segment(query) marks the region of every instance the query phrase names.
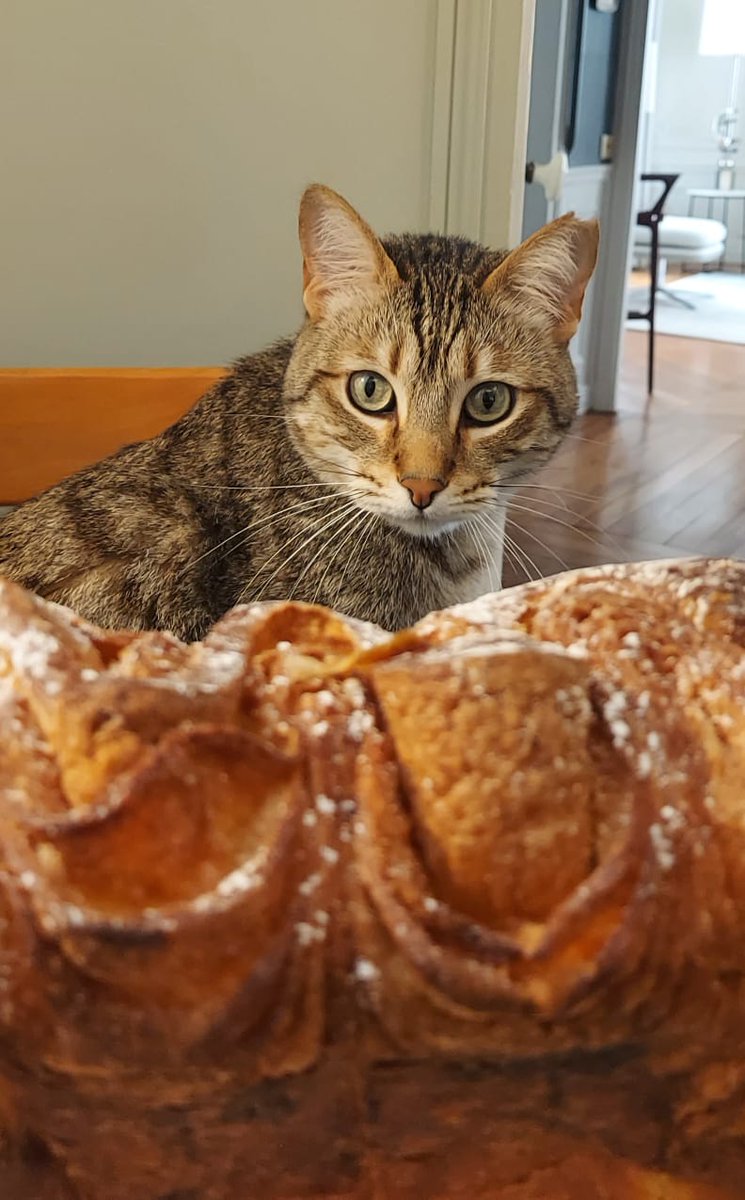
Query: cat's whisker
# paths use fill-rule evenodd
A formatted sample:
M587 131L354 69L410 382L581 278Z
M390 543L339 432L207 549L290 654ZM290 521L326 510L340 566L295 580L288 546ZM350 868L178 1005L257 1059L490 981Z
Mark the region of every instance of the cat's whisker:
M533 541L558 562L562 570L568 570L568 564L552 549L532 532L527 530L522 526L516 522L512 516L508 514L508 522L525 537L529 538Z
M286 543L280 546L266 559L262 563L241 590L238 597L237 603L246 602L246 597L254 583L265 569L269 565L282 553L298 542L308 531L304 528L299 531ZM329 515L323 511L319 517L316 513L309 523L308 528L312 531L323 525ZM338 508L337 504L332 515L336 515ZM269 581L274 578L274 574Z
M525 576L527 582L533 582L535 578L540 578L540 573L533 563L531 571L531 557L525 554L517 541L505 530L505 543L511 550ZM532 570L537 573L534 577Z
M318 559L327 549L323 542L308 564L304 573L299 574L294 585L289 595L288 599L292 599L299 584L302 582L304 575L310 575L311 570ZM335 540L341 537L348 528L361 520L362 510L356 509L340 527L337 525L335 529ZM323 579L328 571L328 563L322 577Z
M510 543L511 539L505 538L503 541L503 557L509 565L511 565L516 572L520 571L524 572L524 567L522 567L515 555Z
M579 515L579 511L571 506L567 497L561 496L555 496L551 493L552 498L549 499L541 493L536 495L534 492L525 493L522 489L515 489L510 495L508 501L509 502L516 498L528 499L532 502L544 504L550 504L562 510L567 516L571 517Z
M591 445L597 445L604 446L605 443L597 439L588 438L577 434L569 433L565 435L565 440L577 441Z
M318 482L302 483L275 485L214 485L200 484L200 489L212 491L221 491L260 492L272 491L302 489L325 488L334 493L339 489L337 484Z
M472 566L463 548L459 543L455 531L448 531L445 536L449 544L458 555L464 567L468 570Z
M285 545L281 546L269 559L265 561L243 590L241 594L241 598L249 591L254 582L265 568L280 554L285 554L288 548L302 538L301 544L289 555L283 559L279 566L262 585L253 601L259 601L266 592L270 585L279 573L284 569L312 542L336 529L348 515L350 508L357 506L350 502L342 507L341 512L337 512L330 517L314 524L314 531L309 537L305 537L305 529L295 538Z
M310 602L315 604L319 602L319 597L322 595L323 585L330 570L340 555L350 536L354 533L354 529L339 540L341 534L345 531L346 526L336 532L336 536L334 540L334 544L331 550L328 561L319 579ZM361 515L363 510L359 510Z
M486 521L493 534L501 547L505 547L511 540L516 548L521 554L523 553L507 532L505 522L498 523L489 513L485 512L481 514L483 520ZM523 566L525 572L528 579L531 578L529 571ZM505 512L502 506L500 511ZM500 581L502 571L500 569Z
M566 488L560 485L536 484L521 479L507 482L497 480L485 482L484 487L497 491L505 492L511 495L525 489L533 491L548 492L556 497L565 496L571 499L592 504L598 502L598 497L589 493L585 493Z
M562 520L552 513L534 509L527 506L513 503L510 507L529 515L553 522L588 541L604 553L607 553L609 549L621 555L620 561L627 561L627 553L614 537L600 527L595 527L605 540L601 541L596 537L572 524Z
M247 533L250 527L249 524L236 531L224 539L215 546L211 547L196 558L188 562L178 573L177 578L181 578L185 573L191 570L200 562L214 554L223 547L242 535Z
M544 574L533 557L528 551L522 543L515 538L512 538L515 548L518 549L522 557L527 563L533 573L532 579L537 580L542 578ZM515 526L519 532L524 532L517 526Z
M368 544L378 524L378 516L373 513L366 513L366 527L360 533L360 539L353 551L348 557L339 581L334 598L333 608L338 608L343 594L343 586L348 569L355 557L361 559Z
M235 542L223 556L223 559L234 553L238 552L241 548L250 542L258 530L264 531L271 526L279 524L297 509L294 520L303 515L310 509L319 509L334 497L323 496L322 498L305 502L299 505L283 509L279 512L272 514L261 521L244 528L238 532L247 534L241 541Z
M543 516L548 520L552 520L583 536L590 536L579 526L587 525L603 538L612 544L615 540L609 531L583 514L579 513L541 497L529 496L522 497L517 501L513 500L510 505L511 509L521 507L525 511L531 511L534 516ZM526 499L530 505L541 505L549 509L557 509L566 516L575 519L578 524L563 521L550 512L545 512L541 509L529 509L525 503Z
M560 495L550 499L541 494L536 495L532 492L525 494L520 488L512 493L512 499L528 500L532 503L546 505L556 508L569 517L575 517L591 523L589 518L579 509L571 507L566 498Z
M472 536L481 557L483 566L487 571L491 591L491 575L489 571L489 558L484 540L477 523L478 519L474 517L474 521L471 530Z
M360 490L354 490L339 496L324 496L320 498L314 498L289 507L283 508L280 512L272 514L264 520L252 524L251 529L253 533L264 529L273 524L280 522L289 514L294 512L303 513L310 509L320 508L339 499L350 500L356 502L365 497L365 493Z
M581 492L574 489L566 488L564 486L556 484L543 484L527 482L522 482L516 486L521 489L526 488L533 490L548 491L554 493L562 493L571 497L587 501L596 501L598 497L590 493Z
M499 533L503 545L510 547L513 553L518 559L525 574L528 581L532 581L533 577L531 573L531 569L536 572L536 577L540 577L540 572L537 566L530 556L509 533L506 527L506 521L503 526L499 527L492 521L492 528ZM481 514L487 520L486 514Z
M323 592L323 585L331 567L336 563L344 548L357 531L356 525L365 518L364 510L358 510L342 528L337 530L335 539L336 545L322 574L313 595L311 603L317 603ZM323 546L311 561L307 569L309 573L313 564L323 551ZM351 524L352 529L345 533ZM338 539L344 534L340 541Z
M270 524L290 513L300 510L305 511L310 508L315 508L327 502L331 498L325 496L300 502L283 509L281 513L272 515L267 521L256 523L252 521L233 533L186 565L182 570L181 574L191 569L205 559L244 534L252 533L266 524ZM239 549L238 545L230 549Z
M349 526L360 519L362 511L355 507L351 515L347 512L343 514L343 519L337 520L329 528L328 532L333 531L335 541L347 530ZM302 582L304 578L308 577L313 566L321 555L329 549L323 541L303 571L297 574L295 582L289 594L288 599L292 600L298 587ZM318 536L324 535L327 531L323 530L308 541L315 541Z
M482 550L484 557L484 565L486 569L489 582L489 587L491 592L497 591L492 570L494 564L493 555L489 552L488 537L484 535L483 529L487 529L487 536L490 528L486 523L485 518L485 514L478 514L475 519L477 527L473 532Z
M524 569L520 565L511 547L505 542L503 549L506 560L516 573Z
M349 534L333 553L329 566L338 562L343 547L356 535L361 536L358 526L354 526ZM314 594L314 602L317 602L322 593L322 586L329 569L327 566ZM328 601L329 607L338 608L341 582L338 582L334 594L334 602ZM354 551L354 541L352 548L344 561L341 579L342 581ZM363 511L361 523L364 530L366 527L366 515Z
M313 457L315 462L319 463L324 468L355 478L363 479L368 482L371 482L370 477L366 474L353 468L325 458L315 453Z
M505 500L493 496L475 500L475 504L498 504L506 506L527 500L531 504L542 504L559 510L569 517L573 517L594 528L599 533L604 535L608 532L594 521L581 510L573 508L560 493L564 488L551 487L540 485L521 484L519 487L495 484L491 484L491 492L505 492ZM597 503L597 497L584 496L582 492L566 492L566 496L573 499ZM539 492L548 492L552 499L532 494L523 497L519 492L523 487L532 490L534 486Z

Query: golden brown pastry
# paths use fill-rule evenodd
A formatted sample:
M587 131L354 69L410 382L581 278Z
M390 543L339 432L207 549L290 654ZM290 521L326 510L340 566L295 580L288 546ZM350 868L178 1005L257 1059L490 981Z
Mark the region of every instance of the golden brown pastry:
M710 562L594 569L546 581L442 613L395 638L309 605L277 604L235 610L194 646L159 633L107 634L7 583L0 583L0 1197L17 1200L743 1200L745 1189L745 564Z

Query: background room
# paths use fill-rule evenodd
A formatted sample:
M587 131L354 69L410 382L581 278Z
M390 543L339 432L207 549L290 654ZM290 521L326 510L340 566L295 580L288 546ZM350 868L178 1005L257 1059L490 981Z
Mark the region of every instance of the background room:
M525 542L541 571L559 570L558 558L571 565L614 558L650 558L716 554L741 556L745 552L744 513L745 309L745 169L740 151L745 82L740 66L745 47L745 7L737 0L655 0L634 9L641 28L634 28L629 5L618 4L614 15L588 2L565 6L559 21L556 6L537 4L531 132L545 103L535 67L556 65L555 45L566 46L563 83L559 60L556 92L559 117L534 149L541 158L569 149L561 202L544 200L537 188L527 188L526 213L534 226L560 208L593 206L601 215L606 257L629 266L629 289L619 314L624 328L615 351L613 323L591 311L599 335L584 330L595 358L589 357L588 412L541 480L555 492L542 506L534 493L522 502L533 512L514 515L537 540ZM650 313L650 227L647 215L664 194L653 320L625 320L628 312ZM606 124L592 142L571 137L584 108L603 113ZM616 267L602 279L604 309L617 302ZM620 195L628 187L634 192L627 226L618 214ZM603 161L604 134L613 135L612 161ZM609 100L605 91L609 75L616 81ZM582 70L583 53L596 69ZM617 42L607 26L618 22ZM635 140L633 167L625 168ZM642 175L665 176L645 184Z

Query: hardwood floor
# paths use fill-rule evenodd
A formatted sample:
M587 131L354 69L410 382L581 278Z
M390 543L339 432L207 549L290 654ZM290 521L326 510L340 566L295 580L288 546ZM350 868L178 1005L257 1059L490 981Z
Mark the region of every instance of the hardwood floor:
M627 331L618 411L615 415L587 414L579 419L568 440L554 460L516 497L507 531L516 544L506 562L505 585L594 563L696 555L745 557L745 346L657 336L657 394L647 400L644 383L646 334Z

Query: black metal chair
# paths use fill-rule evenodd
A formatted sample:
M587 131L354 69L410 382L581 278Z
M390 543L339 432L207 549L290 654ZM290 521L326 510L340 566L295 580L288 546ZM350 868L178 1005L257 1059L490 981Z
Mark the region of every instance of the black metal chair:
M652 394L654 386L655 314L659 269L659 227L664 215L664 205L680 174L645 173L641 177L642 183L661 183L664 189L652 208L637 213L636 225L649 227L651 233L650 256L650 282L649 303L646 311L630 311L627 315L629 319L643 320L649 323L649 331L647 365L647 375L648 393Z

